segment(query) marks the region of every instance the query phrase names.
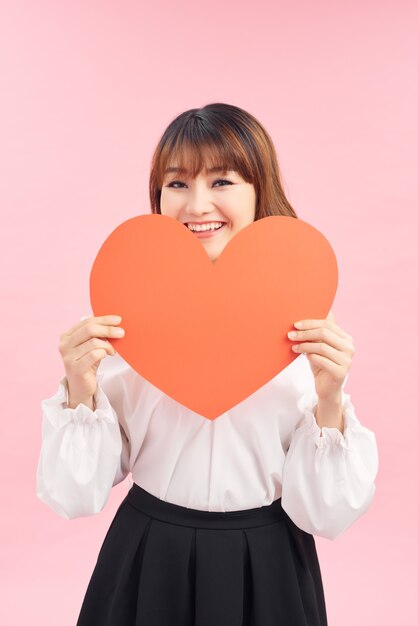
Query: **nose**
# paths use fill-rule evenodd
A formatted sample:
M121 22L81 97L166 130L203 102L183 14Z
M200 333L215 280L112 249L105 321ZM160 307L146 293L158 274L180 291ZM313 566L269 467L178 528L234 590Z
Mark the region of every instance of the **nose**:
M212 198L211 191L207 187L205 183L195 183L191 188L187 200L185 210L186 212L195 216L200 216L209 213L213 210Z

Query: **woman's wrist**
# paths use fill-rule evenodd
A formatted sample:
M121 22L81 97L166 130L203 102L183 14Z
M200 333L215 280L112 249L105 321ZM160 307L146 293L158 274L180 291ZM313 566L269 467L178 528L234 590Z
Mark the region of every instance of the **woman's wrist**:
M80 404L83 404L89 408L93 411L97 410L96 409L96 404L94 395L87 398L77 398L75 401L72 395L70 399L70 394L68 386L68 382L66 385L66 402L67 408L74 409Z
M318 402L315 408L314 413L318 426L322 429L323 427L336 428L343 434L344 429L344 425L342 401L342 394L341 389L337 395L331 398L330 397L324 398L318 398Z

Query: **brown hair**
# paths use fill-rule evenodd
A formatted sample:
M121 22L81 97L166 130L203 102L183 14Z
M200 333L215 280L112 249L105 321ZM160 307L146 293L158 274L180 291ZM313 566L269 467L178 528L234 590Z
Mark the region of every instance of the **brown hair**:
M188 169L192 179L202 170L204 163L207 169L218 166L228 170L236 170L245 181L254 184L257 199L255 215L255 220L272 215L284 215L297 218L296 213L287 199L283 189L275 148L269 135L256 118L239 107L222 103L212 103L200 108L190 109L177 116L169 125L163 134L156 148L152 159L149 188L152 213L161 213L160 206L161 190L167 165L175 161L177 167Z

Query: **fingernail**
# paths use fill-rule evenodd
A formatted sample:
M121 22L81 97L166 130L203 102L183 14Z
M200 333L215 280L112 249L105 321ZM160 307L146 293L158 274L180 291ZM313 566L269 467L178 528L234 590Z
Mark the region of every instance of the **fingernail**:
M111 316L112 321L116 323L120 323L122 319L121 316L115 315L117 316Z
M303 323L302 321L298 321L294 323L294 326L299 329L303 327Z

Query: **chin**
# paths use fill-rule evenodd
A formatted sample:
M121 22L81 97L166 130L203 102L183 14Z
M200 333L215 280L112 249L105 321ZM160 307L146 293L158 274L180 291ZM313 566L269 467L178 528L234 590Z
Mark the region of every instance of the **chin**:
M208 252L208 255L211 261L215 261L219 258L219 254L209 254Z

